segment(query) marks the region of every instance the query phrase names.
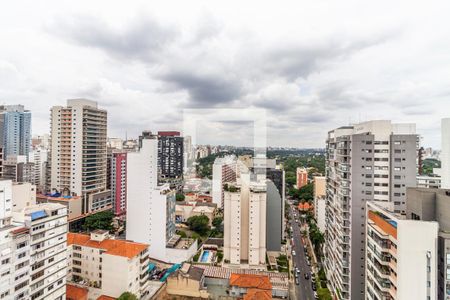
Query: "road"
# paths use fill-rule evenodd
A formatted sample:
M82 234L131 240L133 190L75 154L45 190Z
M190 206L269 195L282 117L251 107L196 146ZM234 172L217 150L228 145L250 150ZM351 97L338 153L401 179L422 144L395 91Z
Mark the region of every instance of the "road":
M311 274L311 268L307 265L307 261L303 245L301 233L299 224L295 222L293 205L289 211L290 215L291 225L293 229L294 249L296 253L296 256L293 256L293 264L300 269L299 280L299 285L295 285L296 289L296 293L297 299L302 300L315 300L314 295L311 283L311 279L305 279L305 273ZM299 219L298 211L296 211L297 219Z

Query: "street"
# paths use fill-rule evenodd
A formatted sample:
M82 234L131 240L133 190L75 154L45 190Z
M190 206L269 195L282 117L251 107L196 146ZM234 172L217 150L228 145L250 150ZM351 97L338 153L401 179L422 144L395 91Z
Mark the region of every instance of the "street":
M301 234L300 224L295 221L299 219L298 211L295 210L291 204L289 211L290 216L291 224L293 231L292 235L294 242L293 250L297 253L293 256L293 260L294 268L298 267L300 271L298 277L299 285L295 284L295 289L296 299L305 300L314 300L314 293L312 289L312 285L310 275L309 279L305 279L305 273L311 275L311 269L308 265ZM295 219L294 214L298 215Z

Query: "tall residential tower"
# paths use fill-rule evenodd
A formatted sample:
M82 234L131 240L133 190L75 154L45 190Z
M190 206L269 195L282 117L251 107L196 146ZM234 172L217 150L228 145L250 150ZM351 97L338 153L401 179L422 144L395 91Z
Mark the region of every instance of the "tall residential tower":
M111 204L111 198L110 191L106 189L107 173L107 110L99 109L95 101L83 99L73 99L67 101L67 107L56 106L51 109L51 152L50 156L51 168L51 189L60 193L81 196L83 197L83 213L101 209Z
M380 120L366 122L350 126L341 127L329 132L327 140L326 167L326 235L324 248L325 256L324 264L331 287L330 290L342 299L362 299L365 291L364 282L365 266L364 262L365 254L365 212L366 202L375 200L384 203L397 213L405 213L406 207L406 187L416 186L416 163L417 137L414 124L393 124L389 121Z

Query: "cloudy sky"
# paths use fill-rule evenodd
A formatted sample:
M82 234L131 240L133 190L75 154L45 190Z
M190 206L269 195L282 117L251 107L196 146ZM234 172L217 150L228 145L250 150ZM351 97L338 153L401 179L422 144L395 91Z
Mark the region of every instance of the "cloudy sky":
M5 1L0 10L0 104L22 103L33 112L33 134L49 132L49 108L54 105L64 105L67 98L87 97L96 101L109 112L109 137L137 136L141 130L182 129L183 109L234 109L238 112L256 108L267 109L268 144L273 146L322 147L327 131L341 125L372 119L390 119L400 122L415 122L426 146L440 147L440 118L450 116L450 1L325 1L321 0L273 1L113 1ZM251 122L199 121L199 143L247 144L251 137Z

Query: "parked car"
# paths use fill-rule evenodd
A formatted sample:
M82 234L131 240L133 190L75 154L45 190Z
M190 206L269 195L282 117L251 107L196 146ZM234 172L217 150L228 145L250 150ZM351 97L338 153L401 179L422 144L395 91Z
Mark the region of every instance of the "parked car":
M296 254L295 250L292 250L292 255L295 256Z
M310 276L308 272L305 272L304 276L306 280L309 280Z
M317 289L316 285L313 281L312 283L312 287L313 291L316 291Z
M314 296L314 299L319 299L318 295L316 291L313 292Z
M295 281L296 285L299 285L299 278L297 277L296 276Z

